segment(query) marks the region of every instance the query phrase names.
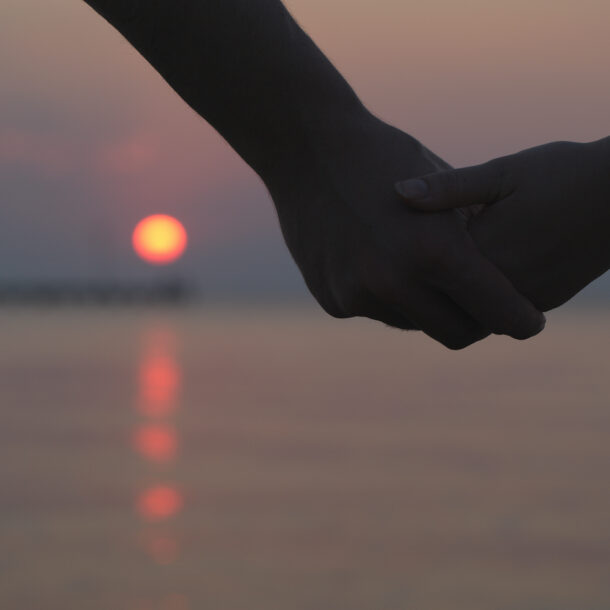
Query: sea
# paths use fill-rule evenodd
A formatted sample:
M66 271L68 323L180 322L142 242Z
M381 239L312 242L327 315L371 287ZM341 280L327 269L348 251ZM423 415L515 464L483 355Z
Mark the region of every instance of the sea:
M118 307L6 307L0 310L0 607L4 610L604 610L610 609L610 327L607 306L551 312L545 332L526 342L496 336L462 351L452 353L419 333L398 331L368 320L335 320L306 305L195 305L184 306Z

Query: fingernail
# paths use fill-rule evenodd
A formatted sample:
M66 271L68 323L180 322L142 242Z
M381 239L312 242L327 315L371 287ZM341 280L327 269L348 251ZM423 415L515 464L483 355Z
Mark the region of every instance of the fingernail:
M398 182L394 185L399 194L408 199L420 199L426 197L429 193L429 188L427 183L421 179L411 179L406 181Z

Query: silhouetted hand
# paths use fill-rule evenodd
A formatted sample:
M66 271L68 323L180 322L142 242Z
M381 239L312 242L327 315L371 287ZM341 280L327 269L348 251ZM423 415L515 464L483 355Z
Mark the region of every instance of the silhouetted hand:
M610 138L587 144L564 142L552 143L493 160L482 165L428 175L397 184L397 188L408 200L411 209L434 212L476 204L468 227L472 236L485 255L510 277L516 288L541 310L546 311L564 303L592 281L610 268Z
M395 180L448 168L412 138L372 117L340 74L295 22L280 0L187 0L177 3L172 0L85 0L119 30L159 72L176 92L217 130L265 182L274 199L286 241L313 294L328 313L338 317L367 316L401 328L418 328L451 348L463 347L493 332L524 339L540 331L545 319L512 285L501 272L482 255L468 233L466 215L454 209L434 216L409 210L391 187Z
M413 138L369 115L365 120L361 115L353 128L335 139L329 138L322 149L307 157L293 170L290 165L266 183L275 201L286 241L311 291L326 311L336 317L367 316L401 328L418 328L450 348L462 348L492 332L523 339L538 333L544 325L544 318L481 253L467 230L467 217L457 210L431 215L414 211L405 206L391 185L406 172L416 175L449 167Z

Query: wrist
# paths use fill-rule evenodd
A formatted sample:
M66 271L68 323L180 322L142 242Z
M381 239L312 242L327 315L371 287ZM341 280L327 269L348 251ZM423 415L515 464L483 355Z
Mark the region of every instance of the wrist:
M271 146L264 142L255 142L256 153L247 160L268 186L283 184L298 188L303 182L311 182L313 178L332 171L329 167L345 161L347 156L355 152L361 145L363 136L374 117L360 104L352 106L341 104L308 103L300 100L295 105L295 121L286 128L287 136Z
M591 149L593 153L595 161L595 173L600 195L599 200L606 213L605 217L608 223L610 223L610 137L607 137L587 144Z
M592 156L593 154L594 163L600 179L603 183L604 179L610 186L610 136L595 141L584 144L584 147L591 151Z

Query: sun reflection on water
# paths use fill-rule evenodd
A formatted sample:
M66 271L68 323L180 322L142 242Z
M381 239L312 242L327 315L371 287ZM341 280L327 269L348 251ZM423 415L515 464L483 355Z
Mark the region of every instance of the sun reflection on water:
M135 427L131 436L132 450L149 464L150 471L148 481L135 495L134 506L143 526L140 537L140 545L145 554L158 566L167 566L177 561L180 555L180 546L175 532L171 530L172 519L178 515L184 506L184 496L167 471L174 463L179 450L180 440L174 421L179 404L182 381L182 375L177 354L177 334L171 327L153 325L144 330L142 338L142 347L137 372L137 394L135 406L141 418ZM154 602L145 602L145 607L157 610L191 610L189 600L182 594L173 594Z
M133 445L136 451L143 457L148 460L156 462L170 462L175 458L177 451L178 441L175 429L167 424L161 423L159 424L143 424L136 429L133 438Z
M176 537L170 532L163 530L154 530L150 528L141 536L141 547L148 556L154 560L157 565L169 565L175 562L178 558L179 546Z
M158 521L167 519L177 514L181 509L183 505L183 499L181 494L173 487L169 485L158 485L147 489L139 494L137 502L137 508L140 515L148 521Z
M144 416L160 418L171 414L176 410L181 382L181 374L175 359L168 354L158 353L153 352L145 353L142 359L139 372L139 393L138 408Z

